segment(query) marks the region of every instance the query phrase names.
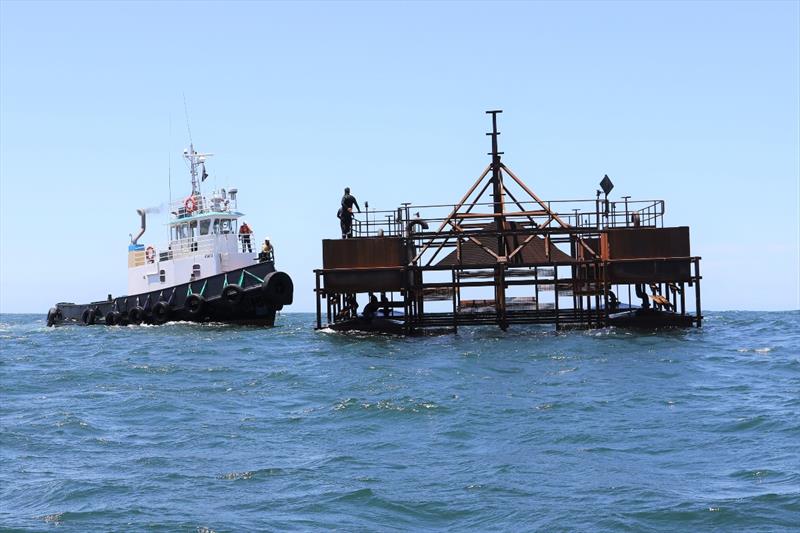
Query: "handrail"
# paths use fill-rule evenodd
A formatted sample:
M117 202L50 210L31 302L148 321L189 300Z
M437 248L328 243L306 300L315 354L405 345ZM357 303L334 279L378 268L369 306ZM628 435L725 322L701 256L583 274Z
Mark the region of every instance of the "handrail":
M225 216L237 216L241 214L237 212L238 206L236 200L224 199L218 196L209 197L198 195L191 196L169 203L170 221L172 222L199 215L218 214Z
M211 234L174 240L171 240L165 249L149 245L145 249L134 251L131 266L138 267L159 262L169 261L178 258L195 255L203 255L220 251L230 250L230 241L235 239L235 247L236 253L257 254L261 249L255 234L248 234L250 245L248 249L245 235L229 233L227 234ZM149 254L152 259L147 259ZM227 242L228 246L223 245ZM152 252L148 253L151 248Z
M557 200L543 202L553 215L563 220L571 227L601 229L633 226L632 214L637 213L639 220L639 225L643 227L663 227L665 207L664 200L609 200L607 206L605 200L597 199L585 200ZM454 209L454 204L440 204L415 206L408 203L395 210L380 210L368 209L353 219L353 237L390 236L400 236L404 234L405 224L419 212L421 219L429 223L444 222ZM537 219L543 224L549 218L549 214L538 206L537 202L525 201L513 206L517 209L522 206L526 211L506 211L504 215L507 221L529 224ZM468 215L468 223L477 226L496 221L496 213L479 213L481 207L494 207L493 201L471 204L473 210ZM525 206L534 206L535 210L528 210ZM459 220L458 213L452 218ZM468 227L465 222L461 227Z

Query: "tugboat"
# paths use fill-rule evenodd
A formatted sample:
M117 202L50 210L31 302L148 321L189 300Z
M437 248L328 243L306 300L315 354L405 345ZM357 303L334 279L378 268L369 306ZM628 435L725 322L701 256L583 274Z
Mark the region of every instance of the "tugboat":
M137 209L142 225L128 246L128 295L84 304L60 302L48 311L47 326L69 323L92 325L160 324L178 320L201 322L206 321L273 326L277 311L293 302L293 282L287 274L276 270L273 251L267 239L261 247L238 209L237 189L219 189L206 196L201 192L201 186L206 177L205 162L212 154L196 152L192 143L183 154L191 173L191 194L181 200L170 204L169 243L163 248L138 243L146 229L147 210Z

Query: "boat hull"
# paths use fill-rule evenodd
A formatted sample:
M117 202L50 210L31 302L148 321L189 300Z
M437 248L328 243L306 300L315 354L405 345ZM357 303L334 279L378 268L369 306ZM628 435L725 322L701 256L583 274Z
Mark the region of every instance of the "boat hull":
M673 312L657 310L649 308L637 308L609 315L608 324L612 326L628 328L641 329L676 328L688 328L694 325L695 318L690 315L683 315Z
M402 335L406 332L402 321L376 317L371 319L359 316L359 317L344 320L327 325L330 330L342 332L357 332Z
M48 311L48 326L66 324L94 325L161 324L172 321L215 322L274 326L276 312L293 302L293 282L287 274L275 270L272 261L259 263L243 268L163 289L83 304L60 302Z

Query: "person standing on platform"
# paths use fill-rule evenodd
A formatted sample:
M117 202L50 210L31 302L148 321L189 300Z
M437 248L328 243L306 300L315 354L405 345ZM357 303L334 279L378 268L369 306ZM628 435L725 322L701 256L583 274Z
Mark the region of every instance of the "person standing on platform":
M252 231L245 220L239 230L239 235L242 242L242 253L252 253L251 237Z
M341 207L339 211L340 223L343 239L352 237L353 205L357 208L360 214L360 207L355 197L350 194L350 188L346 186L341 202Z

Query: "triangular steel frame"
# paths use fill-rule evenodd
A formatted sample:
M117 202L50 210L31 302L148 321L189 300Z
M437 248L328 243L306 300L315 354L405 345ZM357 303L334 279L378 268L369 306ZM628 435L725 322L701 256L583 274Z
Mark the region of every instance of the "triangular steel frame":
M556 222L562 229L571 227L520 179L515 173L496 156L496 171L494 162L486 167L434 233L435 237L427 241L411 261L412 266L417 264L425 253L434 245L434 240L440 238L443 233L449 233L444 240L437 244L433 254L425 264L430 265L449 241L454 238L463 238L469 240L481 248L498 262L506 262L517 254L538 235L533 233L514 249L503 257L486 246L479 240L465 232L462 223L470 219L495 219L501 232L506 228L507 217L526 218L537 229L544 229ZM494 182L496 176L500 176L500 209L492 213L474 213L473 209L478 205L485 192ZM510 177L531 200L523 200L528 203L534 203L539 209L526 209L523 204L506 185L503 176ZM506 194L520 211L508 211L505 199ZM450 232L443 231L450 225ZM480 191L471 199L476 190Z

